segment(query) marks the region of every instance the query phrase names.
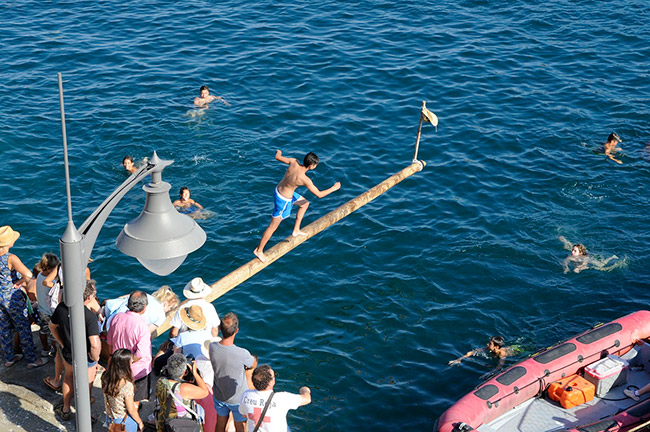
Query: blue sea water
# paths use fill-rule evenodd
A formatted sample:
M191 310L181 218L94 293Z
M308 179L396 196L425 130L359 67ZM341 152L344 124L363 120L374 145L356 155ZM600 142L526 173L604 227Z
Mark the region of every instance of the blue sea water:
M215 302L218 313L238 312L242 326L237 340L280 373L276 389L296 392L302 384L312 387L313 403L289 414L293 431L430 430L435 419L496 364L481 357L451 368L446 363L498 334L536 350L600 323L649 306L650 221L647 194L650 159L650 8L645 0L497 2L478 0L428 2L371 0L364 2L302 1L190 2L0 2L0 149L5 166L0 177L0 225L8 224L23 234L12 251L31 267L44 252L56 251L67 218L56 72L63 73L75 221L78 226L126 176L120 164L126 153L140 161L154 153L175 161L162 175L172 185L173 199L181 185L190 187L193 198L214 214L199 222L209 236L206 244L169 277L154 276L115 248L114 241L123 225L141 211L144 194L135 188L110 216L94 248L91 269L102 297L115 297L140 287L149 291L168 283L178 292L196 275L211 283L248 261L269 220L273 189L285 168L273 159L276 148L297 157L314 150L323 161L311 176L321 189L340 179L343 189L321 200L302 190L312 202L304 222L311 222L410 164L422 101L440 117L439 128L424 124L419 154L428 167L307 242ZM593 255L621 257L613 270L562 273L563 249L558 235L585 244ZM595 151L613 130L623 138L622 166ZM191 101L205 83L232 106L215 103L205 111L194 110ZM289 220L279 228L271 243L291 234Z

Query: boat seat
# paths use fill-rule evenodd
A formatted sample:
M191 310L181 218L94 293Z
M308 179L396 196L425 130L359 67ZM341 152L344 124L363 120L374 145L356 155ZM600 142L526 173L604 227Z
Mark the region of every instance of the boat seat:
M636 346L621 357L629 362L630 367L636 367L638 366L643 367L643 370L650 371L650 344L644 343Z

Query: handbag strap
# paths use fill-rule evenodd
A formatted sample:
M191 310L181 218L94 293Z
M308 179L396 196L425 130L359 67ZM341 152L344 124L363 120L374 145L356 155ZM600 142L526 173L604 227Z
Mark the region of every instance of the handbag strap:
M261 425L263 421L265 415L269 407L274 394L274 391L272 391L266 403L262 412L254 429L253 432L257 432Z
M176 402L181 404L185 409L188 412L198 421L200 417L197 413L185 404L183 400L178 398L175 394L175 389L182 383L178 382L173 385L171 389L168 388L168 391ZM169 415L169 411L171 403L171 400L168 399L168 417Z

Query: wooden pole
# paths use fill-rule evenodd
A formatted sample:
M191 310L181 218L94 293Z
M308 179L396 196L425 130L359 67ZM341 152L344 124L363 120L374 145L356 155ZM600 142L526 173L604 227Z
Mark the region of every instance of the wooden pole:
M295 237L289 236L265 252L266 260L263 264L257 257L253 259L211 285L212 291L205 300L211 302L223 295L248 279L305 241L319 233L379 196L406 178L422 170L425 165L423 161L417 161L370 189L310 224L301 230L308 235ZM152 334L152 338L159 336L169 329L169 322L177 310L172 310L167 315L167 320Z
M418 153L419 149L419 145L423 120L423 113L425 106L425 101L423 101L421 110L417 135L415 147L415 150L413 158L413 162L417 161Z

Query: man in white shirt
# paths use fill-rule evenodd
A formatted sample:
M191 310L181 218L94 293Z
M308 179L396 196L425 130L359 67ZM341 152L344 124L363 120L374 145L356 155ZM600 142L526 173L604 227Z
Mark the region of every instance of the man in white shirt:
M181 318L180 314L183 309L196 305L200 306L207 321L206 328L211 330L213 337L219 336L219 329L220 319L213 305L204 299L212 292L211 287L204 282L200 277L196 277L185 286L183 293L188 300L182 304L170 322L171 329L170 332L170 338L176 338L180 332L188 331L188 328Z
M311 403L311 390L305 386L301 387L298 394L283 392L273 393L273 389L275 382L275 373L269 365L261 365L254 370L252 379L255 389L244 391L239 408L240 413L248 419L248 431L253 431L259 421L260 425L258 432L285 432L289 430L286 418L287 411ZM262 413L272 392L273 396L261 422Z

